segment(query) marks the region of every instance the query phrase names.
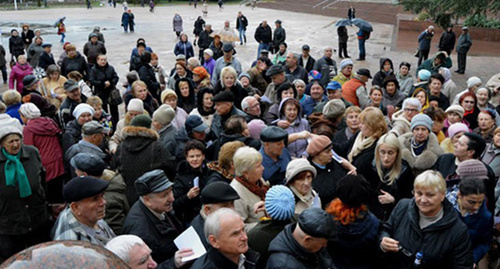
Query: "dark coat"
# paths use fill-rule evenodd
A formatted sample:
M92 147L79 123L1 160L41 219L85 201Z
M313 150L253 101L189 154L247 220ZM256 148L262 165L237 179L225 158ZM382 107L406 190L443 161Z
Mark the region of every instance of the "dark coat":
M21 36L23 40L24 44L28 46L32 44L33 39L35 36L34 31L30 29L27 29L29 30L25 32L23 31L21 32Z
M473 260L470 241L468 233L467 226L460 220L458 215L449 201L445 198L443 202L443 218L422 230L419 225L419 210L414 199L404 199L399 202L393 211L390 218L382 227L382 231L380 237L379 242L385 237L389 237L399 241L399 245L406 249L411 254L411 257L407 257L400 252L394 253L386 253L387 260L384 268L407 268L412 265L417 252L423 253L422 268L472 268L473 264Z
M175 89L174 89L178 97L177 106L183 109L189 114L193 109L197 107L197 103L194 84L192 80L188 78L184 77L184 78L177 79L175 82ZM189 88L189 95L187 98L182 96L180 89L179 84L182 80L188 82Z
M311 56L308 57L307 62L305 68L306 69L308 73L312 70L313 70L316 60ZM299 57L298 64L299 65L303 67L304 66L303 59L302 57Z
M239 83L235 82L235 84L231 87L231 91L234 95L235 96L234 101L234 106L239 109L241 110L241 102L245 97L249 96L249 94ZM225 90L222 85L220 80L219 80L214 87L214 95L215 95L219 93L224 90Z
M380 68L379 70L373 77L372 85L377 85L381 87L383 82L386 77L391 75L394 76L394 68L392 60L388 58L381 58L380 61ZM391 66L391 70L387 73L384 71L383 70L383 66L386 61L388 61L389 62Z
M200 17L195 21L194 26L193 34L197 36L199 36L202 31L203 31L203 27L205 24L205 20L204 20Z
M207 251L204 255L197 259L195 263L191 267L191 269L238 269L238 265L228 259L218 251L210 246ZM244 254L246 259L243 265L245 269L255 269L259 258L259 254L250 249Z
M106 98L105 102L109 96L110 92L115 88L118 82L119 78L115 70L111 65L107 64L103 67L96 64L91 68L89 77L90 83L94 88L94 94L100 95L101 99ZM105 84L106 80L110 82L110 86L107 88L105 88Z
M159 105L157 100L153 98L153 96L149 93L146 98L147 99L143 100L143 105L144 109L148 112L149 115L152 115L157 108L158 110ZM135 98L132 93L132 91L130 91L124 95L123 98L125 105L127 106L130 101L130 100Z
M326 165L327 166L323 169L318 166L313 162L312 163L312 158L308 158L311 164L317 171L317 176L313 179L312 185L313 189L317 192L321 200L323 210L337 195L336 190L338 181L346 175L347 171L336 161L332 159L332 161Z
M331 74L334 73L333 76L337 75L337 67L336 62L332 58L328 59L327 58L323 56L315 62L313 69L316 70L321 73L322 76L320 82L323 86L325 88L327 84L331 81Z
M49 54L44 51L40 56L38 66L46 70L49 65L55 64L55 61L52 53L50 54Z
M127 185L127 197L130 205L135 203L139 198L135 190L134 181L146 172L158 169L163 169L168 178L174 178L175 165L173 156L165 148L158 139L159 137L156 132L148 128L132 126L128 126L123 129L122 133L124 140L118 147L114 157L115 164Z
M95 44L90 41L88 41L84 46L83 51L84 55L86 55L88 63L95 64L96 64L96 59L98 55L103 54L105 55L107 51L106 50L104 43L98 40Z
M223 56L222 45L222 41L219 46L216 46L214 42L212 41L209 46L213 53L213 58L215 61L221 57Z
M372 172L371 164L374 158L375 153L375 149L378 139L368 148L367 148L354 157L351 163L357 168L357 173L363 175L366 179ZM359 131L354 135L346 142L340 145L335 143L333 144L334 148L333 149L341 156L347 159L348 154L351 150L358 135L362 135Z
M346 27L345 26L341 26L337 28L338 37L339 43L346 43L348 40L348 32Z
M200 214L198 214L192 221L190 224L197 233L201 241L206 249L207 249L211 246L210 245L208 242L204 233L204 228L205 218Z
M473 249L474 261L477 264L484 256L488 252L493 236L493 217L492 213L488 211L486 207L486 203L483 202L481 206L476 214L469 215L465 217L460 215L461 220L467 225L471 242L471 248Z
M16 59L17 62L17 56L24 54L24 46L23 39L19 36L13 37L15 36L11 36L9 39L9 51Z
M174 215L169 212L165 214L165 220L161 220L157 217L145 206L143 202L139 200L131 208L125 220L123 228L123 234L132 234L141 238L149 247L152 251L151 256L156 262L161 263L168 260L171 261L172 268L175 268L173 258L176 251L178 250L173 241L181 233L183 228L180 222L176 219Z
M259 43L261 42L265 44L271 43L272 39L272 32L270 27L268 24L266 27L262 26L262 22L257 28L254 35L255 40Z
M203 30L199 35L198 42L198 46L200 49L204 49L209 48L210 45L213 41L213 37L209 36L214 32L212 31L208 32L205 30Z
M193 169L186 161L182 161L178 165L174 182L173 191L175 199L173 206L177 216L182 223L188 224L193 220L195 216L199 214L202 205L201 200L201 194L191 200L186 196L190 189L194 187L194 180L197 176L199 180L200 193L206 185L205 175L207 174L207 169L204 162L200 168L201 169Z
M68 151L69 148L73 145L78 143L82 138L82 129L81 131L82 126L78 123L76 119L75 119L66 124L65 130L62 137L62 150L63 154Z
M277 52L279 49L279 45L285 42L286 38L286 32L284 28L280 26L275 29L273 35L273 46L275 51Z
M454 48L456 40L456 36L453 30L449 32L447 31L443 32L440 38L439 45L439 51L448 51L449 49L450 53Z
M74 120L73 114L74 110L78 104L82 103L86 103L87 99L86 95L81 94L81 101L82 102L78 103L74 101L69 98L65 98L61 105L59 109L60 111L59 113L65 126L67 124L72 120Z
M208 149L206 154L207 160L211 161L218 160L220 150L223 145L228 142L237 141L243 142L246 145L254 148L259 151L261 144L260 140L256 140L250 137L246 137L240 134L237 134L229 135L224 132L223 131L220 135Z
M285 226L291 223L291 220L283 221L269 219L271 220L263 220L253 227L248 233L248 244L251 249L259 253L260 255L257 268L265 268L269 257L268 253L268 249L271 242L280 232L284 230Z
M68 73L72 71L77 71L82 75L84 80L88 82L89 68L87 62L83 56L78 52L75 52L78 54L73 58L66 57L63 61L61 67L61 75L67 77Z
M242 15L241 17L237 17L236 22L236 29L240 29L240 27L244 29L242 30L246 30L248 25L248 21L246 17L247 16Z
M269 248L269 257L266 268L269 269L279 269L283 268L294 269L304 269L315 268L319 269L336 268L330 256L325 248L323 248L316 253L310 253L300 246L293 236L293 231L295 228L296 224L290 224L271 241Z
M174 50L174 54L177 55L181 54L185 55L186 59L188 59L194 56L194 51L191 42L188 41L184 42L180 41L175 45Z
M106 190L105 189L104 197L106 201L106 206L105 217L104 219L113 231L118 235L122 234L123 225L126 217L130 209L130 206L127 199L125 194L127 187L121 175L117 173L110 179L104 177L107 170L105 170L104 174L101 178L109 181L109 184Z
M6 61L5 56L6 56L6 52L3 46L1 44L0 47L0 67L4 67L2 66L6 65ZM8 78L4 78L5 81Z
M152 66L148 63L142 63L142 65L138 70L139 75L140 79L141 80L146 83L148 91L154 96L159 96L161 91L160 84L157 80L156 77L155 72Z

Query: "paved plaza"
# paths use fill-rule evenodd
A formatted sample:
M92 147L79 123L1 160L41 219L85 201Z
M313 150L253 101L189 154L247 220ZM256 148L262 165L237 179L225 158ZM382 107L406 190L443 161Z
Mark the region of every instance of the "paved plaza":
M114 66L123 82L128 69L128 63L131 51L135 46L137 38L144 37L147 43L159 55L160 63L168 69L173 68L174 58L173 49L177 40L172 27L172 19L176 12L182 15L184 30L189 35L190 41L193 41L193 24L197 17L202 15L201 5L196 9L186 4L169 4L157 7L154 13L149 13L149 8L130 7L135 15L136 33L124 33L120 26L123 9L120 4L115 8L104 6L88 10L84 7L62 8L0 12L0 27L3 34L2 39L4 46L8 48L8 34L13 27L20 29L20 24L26 22L33 25L32 28L41 28L45 42L54 43L53 52L57 58L63 49L55 30L52 26L59 17L66 16L67 36L66 40L75 44L80 52L94 26L100 26L104 35L110 64ZM254 32L260 22L266 18L274 29L274 21L278 19L282 20L287 33L287 40L289 51L298 52L303 44L310 44L311 53L316 59L320 57L325 46L330 45L337 49L337 32L334 24L339 18L260 8L258 7L253 10L249 7L240 6L236 4L226 5L223 11L219 11L215 3L209 5L208 17L204 19L213 25L215 31L221 28L225 20L229 20L232 27L235 27L237 12L242 11L249 21L247 33L248 42L245 46L236 45L238 59L242 62L243 70L247 70L257 55L257 42L253 39ZM411 69L416 70L417 59L411 53L391 51L391 44L395 25L374 23L374 32L366 43L367 61L355 63L355 69L362 67L369 68L373 74L379 70L379 57L390 57L397 66L403 59L415 65ZM469 57L466 75L454 75L453 79L459 87L465 88L467 78L475 74L485 82L494 74L500 72L500 57ZM357 27L348 27L349 36L348 51L354 60L358 55L356 35ZM334 58L339 64L340 60L334 53ZM431 54L435 53L437 48L432 48ZM456 54L451 56L456 63ZM2 90L7 89L4 84ZM415 48L417 44L415 35Z

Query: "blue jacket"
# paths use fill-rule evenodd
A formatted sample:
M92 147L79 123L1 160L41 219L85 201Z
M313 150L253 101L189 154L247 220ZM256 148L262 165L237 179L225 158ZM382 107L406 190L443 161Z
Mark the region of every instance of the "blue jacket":
M328 101L328 99L326 95L323 95L323 97L321 101L316 101L312 98L308 98L303 101L300 103L302 107L303 113L304 116L308 116L313 113L314 108L320 103L326 101Z
M419 50L430 50L431 43L433 36L433 34L427 32L427 29L420 34L418 38L419 46Z
M484 201L478 212L474 214L466 216L461 216L462 221L467 225L472 248L473 249L474 261L477 264L484 256L489 250L491 241L493 237L493 217L491 213L487 209Z
M174 52L174 53L177 57L177 55L181 54L185 55L186 59L188 59L194 56L194 53L192 44L188 41L184 42L180 41L175 45Z

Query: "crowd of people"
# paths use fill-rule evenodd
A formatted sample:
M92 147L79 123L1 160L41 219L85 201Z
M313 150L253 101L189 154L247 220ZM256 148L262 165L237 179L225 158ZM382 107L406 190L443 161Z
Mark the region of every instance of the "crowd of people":
M500 186L496 185L500 174L500 73L490 79L470 76L466 89L459 89L453 81L451 52L454 48L445 47L428 60L425 48L419 50L419 65L413 69L409 62L394 63L390 58L381 58L378 71L357 67L347 54L343 43L344 58L337 64L331 46L326 46L318 60L312 57L308 43L303 45L301 53L291 51L287 46L284 22L276 20L274 32L264 19L253 35L258 44L258 58L249 66L242 66L236 54L236 42L246 43L247 18L240 11L235 20L240 39L226 40L227 35L238 37L227 21L223 30L217 33L200 16L195 23L193 44L183 30L181 16L177 13L172 24L179 40L174 49L175 63L160 65L158 54L140 37L130 55L130 66L122 89L119 84L119 75L108 61L104 36L96 26L81 51L69 42L64 43L64 51L57 59L39 34L28 35L29 25L23 26L22 36L13 28L8 49L15 62L10 70L9 89L3 93L0 108L0 262L31 245L52 240L82 240L107 248L134 268L412 268L487 268L496 266ZM178 249L173 240L192 225L207 252L197 259L188 259L194 252L189 248ZM7 82L5 51L0 45L3 79ZM459 74L465 70L464 56L459 54ZM43 78L33 74L33 69L43 69L47 75ZM121 118L118 110L122 105L126 111Z

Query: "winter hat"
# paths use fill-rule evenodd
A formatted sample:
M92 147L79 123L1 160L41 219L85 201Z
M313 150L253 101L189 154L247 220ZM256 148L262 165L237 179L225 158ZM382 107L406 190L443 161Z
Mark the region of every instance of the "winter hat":
M77 105L74 110L73 112L73 116L76 120L77 119L79 118L81 114L88 112L89 113L93 116L95 112L95 110L89 105L84 103L80 103L82 104Z
M411 121L411 130L418 126L422 126L426 127L429 131L430 132L432 131L432 127L433 123L432 119L427 115L425 114L419 114L415 116L414 116Z
M204 67L200 66L199 66L195 68L194 68L192 72L197 75L202 79L206 78L208 76L208 72L207 71Z
M328 101L323 108L323 114L327 119L331 120L335 120L343 115L346 109L345 105L343 101L339 99L335 99Z
M23 127L20 123L16 118L12 118L7 114L3 113L5 114L0 114L0 142L8 135L13 134L17 134L21 137L23 137Z
M24 87L29 87L35 84L38 80L36 76L34 75L26 75L22 80Z
M340 90L341 92L342 86L339 82L335 81L332 81L328 83L326 87L326 90Z
M456 123L451 125L450 125L447 131L448 132L448 136L449 138L453 138L456 134L460 132L464 132L464 133L469 131L469 129L466 124L460 123Z
M308 171L312 172L314 179L317 175L317 172L315 168L311 165L307 159L303 158L296 158L298 159L294 159L288 163L286 170L285 179L285 185L288 185L294 177L301 173L301 172Z
M154 120L164 126L165 126L169 125L175 116L175 112L172 108L172 107L166 104L162 104L153 114L153 120Z
M307 154L312 157L316 156L317 155L332 145L331 139L324 135L320 135L312 138L306 149Z
M351 59L347 58L347 59L342 60L339 65L340 70L344 70L343 69L348 66L353 66L353 61Z
M213 57L213 51L210 49L205 49L203 52L211 57Z
M340 179L337 185L336 192L338 194L338 198L342 201L342 203L350 207L358 207L362 205L368 203L367 198L370 197L370 193L368 189L367 190L368 183L362 175L347 175Z
M165 102L165 98L167 98L169 96L174 96L176 98L178 97L174 90L170 89L165 89L165 90L161 92L161 101L162 103Z
M294 196L292 192L289 188L282 185L277 185L272 187L267 191L265 199L265 207L268 214L272 219L277 220L288 220L292 218L294 214L295 210L295 201Z
M260 135L262 131L266 126L266 125L263 120L257 119L253 119L255 120L251 120L248 124L248 128L250 133L250 137L251 137L256 140L260 140Z
M20 106L19 111L20 114L28 119L33 119L37 118L41 116L41 113L37 106L32 103L25 103Z
M476 77L470 77L467 81L467 88L471 88L479 84L483 84L483 83L480 78Z
M316 70L311 70L308 75L308 77L310 82L314 81L318 81L321 80L322 76L322 74Z
M66 52L66 47L72 43L69 42L65 42L62 47L64 51L65 50Z
M95 33L91 33L89 36L89 38L97 37L99 36Z
M397 79L394 75L390 75L388 76L383 80L382 85L383 88L387 88L386 87L389 82L391 82L395 83L396 89L399 89L399 83Z
M244 72L243 72L238 76L238 80L241 80L242 77L248 77L246 78L250 79L250 75L248 73Z
M137 115L137 116L133 118L130 124L132 126L148 128L148 129L151 128L152 120L148 115L142 114L141 115Z
M143 113L144 110L143 105L143 101L137 98L135 98L130 100L127 106L127 111L134 111Z
M457 167L456 173L457 172L461 179L469 178L478 179L486 179L488 178L487 174L488 174L487 168L486 168L485 164L478 160L474 159L472 159L461 162Z
M418 77L419 77L421 81L428 81L430 79L431 73L427 70L423 69L418 72Z
M459 105L452 105L447 108L445 112L448 113L453 112L458 114L462 119L465 112L464 108Z

